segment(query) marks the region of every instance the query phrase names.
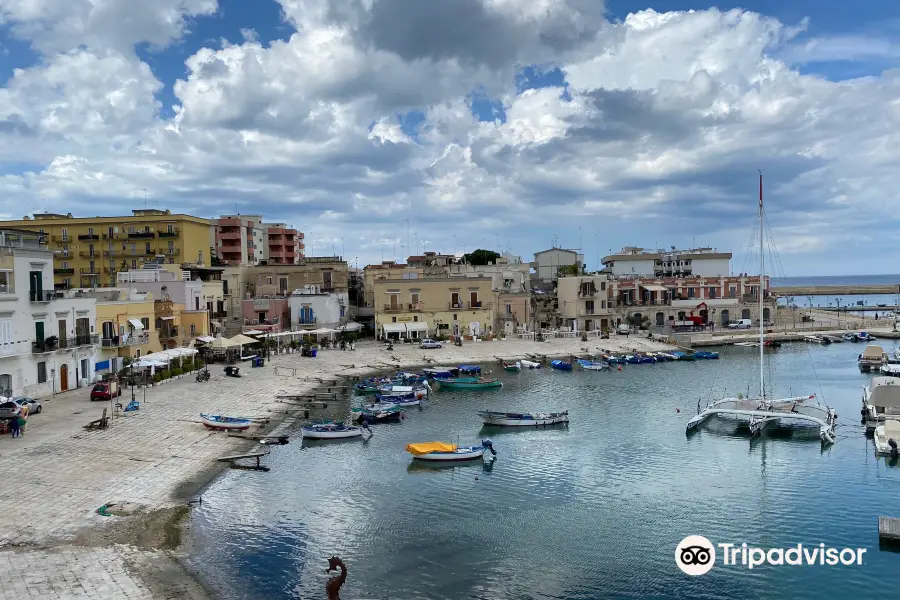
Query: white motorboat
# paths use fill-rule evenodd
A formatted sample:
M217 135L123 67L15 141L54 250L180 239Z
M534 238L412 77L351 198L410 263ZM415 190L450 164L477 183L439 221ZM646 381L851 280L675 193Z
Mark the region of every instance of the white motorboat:
M788 398L773 398L768 395L765 384L766 364L764 318L759 318L759 399L725 398L709 403L703 410L698 402L698 414L689 420L685 427L689 436L712 416L728 419L735 419L748 422L751 440L760 435L767 426L790 428L817 428L822 446L833 444L836 438L835 427L837 416L833 409L816 401L816 395L800 396ZM759 270L761 281L765 274L765 217L763 199L762 174L760 173L759 188L758 225L760 261ZM764 293L757 293L758 315L764 315ZM806 336L809 340L818 343L831 343L815 336Z
M880 345L869 344L858 357L858 366L861 372L869 372L880 369L883 365L889 363L888 356Z
M477 413L481 418L485 425L502 426L541 426L552 425L562 423L569 423L568 411L556 412L518 413L490 411L480 411Z
M879 425L887 418L900 419L900 380L893 377L878 376L873 378L870 385L863 387L862 412L867 434L871 435L875 429Z
M757 342L739 342L733 345L736 345L734 346L749 347L758 347L760 344Z
M364 427L349 426L338 422L336 423L323 423L307 425L301 428L302 438L317 439L339 439L363 436Z
M578 359L577 362L583 369L595 371L608 370L610 367L608 363L601 361L592 361L588 360Z
M887 376L896 377L900 377L900 364L895 363L891 363L882 366L880 370L883 375Z
M541 363L522 359L519 362L523 368L534 369L541 368Z
M462 461L482 458L487 449L494 455L496 455L491 439L484 439L479 446L461 446L440 442L414 443L406 445L406 451L413 455L414 460L439 462Z
M874 441L877 455L886 455L894 457L898 457L898 440L900 440L900 421L893 419L887 419L874 429Z

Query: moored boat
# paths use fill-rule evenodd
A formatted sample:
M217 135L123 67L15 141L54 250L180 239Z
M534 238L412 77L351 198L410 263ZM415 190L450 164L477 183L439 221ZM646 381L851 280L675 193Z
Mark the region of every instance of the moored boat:
M541 368L541 363L523 359L519 361L522 367L530 369L534 369Z
M477 413L481 418L485 425L502 426L533 426L552 425L560 423L569 423L568 411L556 412L520 413L491 411L480 411Z
M482 370L480 366L476 365L461 365L457 368L459 376L472 375L480 375Z
M502 382L496 379L473 378L461 377L452 379L444 379L440 381L441 387L449 389L455 389L478 390L502 387Z
M563 360L552 360L550 364L551 364L551 368L564 371L571 371L573 367L571 363Z
M605 362L597 362L589 360L579 359L578 358L577 362L583 369L596 371L605 370L609 370L609 364Z
M719 352L700 351L696 351L695 355L697 359L705 359L709 360L710 359L714 360L719 358Z
M676 351L671 353L679 360L686 361L694 361L696 358L694 354L681 351Z
M855 343L860 341L859 336L855 333L845 333L840 336L846 341Z
M459 372L457 368L453 367L438 367L434 368L424 368L423 373L428 377L435 379L442 379L456 377Z
M203 424L206 428L218 431L244 431L250 428L251 423L250 419L217 415L213 415L201 413L200 416Z
M898 441L900 441L900 421L893 419L887 419L874 429L874 441L877 454L890 456L894 457L898 457Z
M482 458L487 449L494 455L496 455L491 439L484 439L479 446L459 446L455 444L440 442L412 443L406 446L406 451L413 455L413 460L441 462L460 461Z
M381 423L399 423L404 417L402 410L396 409L393 410L389 409L387 410L373 411L365 410L354 412L352 416L354 421L363 422L370 424Z
M521 362L510 363L501 361L504 369L509 372L520 372L522 367Z
M347 425L342 422L331 422L306 425L301 428L302 438L317 439L339 439L357 437L361 436L364 428Z
M859 332L857 335L859 340L867 342L871 341L875 341L877 338L868 333L863 331L864 332Z
M868 372L879 369L885 364L889 363L887 355L882 347L877 345L867 345L863 352L858 356L858 366L861 372Z

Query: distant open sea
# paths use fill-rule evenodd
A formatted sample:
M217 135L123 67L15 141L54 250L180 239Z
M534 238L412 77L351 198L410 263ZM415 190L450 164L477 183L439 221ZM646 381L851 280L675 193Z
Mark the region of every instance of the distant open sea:
M771 282L772 287L775 288L782 286L812 286L816 285L820 286L831 285L896 285L900 284L900 275L896 274L889 274L887 275L848 275L826 276L788 277L772 277Z

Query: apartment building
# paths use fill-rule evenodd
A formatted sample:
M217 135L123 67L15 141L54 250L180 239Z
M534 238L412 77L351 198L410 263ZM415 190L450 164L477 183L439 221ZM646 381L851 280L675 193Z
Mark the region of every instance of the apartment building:
M663 249L647 250L639 247L627 246L618 253L604 257L602 261L604 268L617 277L624 276L655 277L687 277L694 276L707 277L726 276L730 274L730 261L733 255L729 252L718 252L715 248L705 247L680 250L673 246L668 250Z
M574 331L587 331L608 329L611 325L612 313L612 307L609 300L612 290L610 284L610 277L606 274L562 277L557 280L557 293L558 313L562 320L562 324Z
M225 215L214 221L212 244L220 260L231 266L254 265L266 262L273 264L296 264L305 253L304 234L282 223L264 223L261 215Z
M183 214L173 214L167 210L133 210L131 216L93 217L75 217L71 214L38 214L18 220L0 222L0 227L21 228L45 233L44 244L53 253L53 281L55 289L92 288L103 286L115 286L117 273L139 268L145 262L160 256L170 263L189 263L210 264L209 243L210 221Z
M114 373L123 368L125 358L137 358L162 349L156 327L154 300L148 295L122 289L103 289L87 292L97 301L97 328L100 335L101 357L96 364L96 371Z
M399 339L444 335L482 336L494 332L496 304L496 294L492 287L492 279L488 277L428 277L419 279L376 279L374 283L376 333L380 336Z
M10 228L0 228L0 393L6 396L22 395L39 397L88 385L95 380L95 365L100 356L99 338L95 331L96 315L96 299L75 297L69 292L53 291L53 254L47 247L47 234Z
M345 324L348 319L348 292L324 292L315 286L308 286L293 291L288 298L291 324L303 328L334 327Z
M584 257L578 251L554 247L554 248L534 253L534 260L531 265L535 272L534 277L538 282L545 285L557 280L560 273L579 274L583 271Z

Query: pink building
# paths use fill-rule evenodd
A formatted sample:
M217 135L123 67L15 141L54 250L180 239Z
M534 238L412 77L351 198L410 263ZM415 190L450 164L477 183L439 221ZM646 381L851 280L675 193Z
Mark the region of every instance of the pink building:
M303 234L294 229L287 227L283 224L268 225L267 232L267 241L268 245L267 256L268 264L296 264L299 257L303 255L301 248L302 244Z
M290 310L288 298L257 298L242 300L243 326L243 331L252 330L263 331L269 333L275 333L290 329Z

